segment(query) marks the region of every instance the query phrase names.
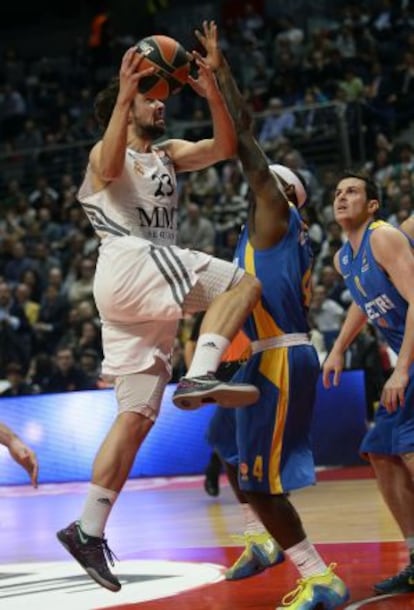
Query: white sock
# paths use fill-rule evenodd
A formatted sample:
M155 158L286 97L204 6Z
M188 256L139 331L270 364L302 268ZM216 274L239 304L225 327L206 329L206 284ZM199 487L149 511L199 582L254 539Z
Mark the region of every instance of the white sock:
M327 566L313 545L305 538L304 540L290 548L285 550L285 553L296 567L303 578L307 578L314 575L323 573L327 570Z
M266 531L262 523L258 518L256 514L248 503L242 503L241 506L243 514L244 528L245 533L249 534L254 534L265 533Z
M215 373L220 363L222 355L231 342L223 336L212 333L206 333L199 336L193 358L189 369L187 372L186 377L195 377L204 375L210 372Z
M103 488L94 484L90 484L80 521L80 525L83 532L88 535L102 538L107 520L118 495L118 492Z

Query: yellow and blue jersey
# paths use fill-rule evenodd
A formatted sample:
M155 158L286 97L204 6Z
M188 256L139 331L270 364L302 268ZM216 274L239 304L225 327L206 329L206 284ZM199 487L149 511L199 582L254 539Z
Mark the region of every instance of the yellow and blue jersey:
M252 315L247 320L244 329L249 338L253 340L277 336L289 333L308 332L307 312L311 296L311 278L313 257L309 238L306 229L296 208L291 205L289 223L287 233L277 245L264 250L256 250L250 245L248 228L244 227L241 233L235 254L235 262L251 274L259 278L262 284L262 296Z
M385 271L375 260L370 243L372 232L384 225L384 221L372 221L366 229L360 246L355 256L348 241L339 251L339 263L341 272L355 302L379 330L393 350L398 354L400 350L404 334L408 305L407 301L401 296ZM393 456L414 452L414 365L410 365L409 382L405 391L405 406L389 413L383 405L379 406L375 416L375 426L369 429L361 444L360 451L365 457L370 453ZM413 247L412 240L406 236Z
M339 264L345 283L357 305L364 311L370 321L379 329L389 345L397 354L399 353L404 333L408 304L406 300L402 297L382 267L378 264L373 255L370 243L370 236L377 228L384 225L384 221L374 221L368 225L357 253L354 255L349 241L342 247L339 253Z
M224 460L238 466L240 489L278 495L313 484L315 480L314 465L310 437L310 431L317 381L319 374L319 361L314 347L309 343L294 345L283 345L256 353L236 373L234 381L253 383L260 389L260 398L254 405L234 410L218 408L211 422L208 436L210 444L216 448ZM308 332L307 311L311 295L312 254L306 230L295 207L291 206L287 232L278 244L265 250L255 250L250 243L248 227L242 230L234 259L242 267L259 278L262 284L262 298L244 324L245 334L253 341L289 335L304 335Z

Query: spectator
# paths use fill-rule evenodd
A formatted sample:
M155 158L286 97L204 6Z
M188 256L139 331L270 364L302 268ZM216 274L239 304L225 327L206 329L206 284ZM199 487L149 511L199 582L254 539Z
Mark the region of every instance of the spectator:
M274 151L277 147L282 137L289 134L293 129L295 125L295 114L289 109L284 110L282 98L271 98L268 103L267 111L268 113L264 120L258 136L259 141L265 151Z
M53 393L77 391L85 390L96 389L88 376L75 362L74 354L72 349L63 347L58 349L55 355L56 370L51 376L45 389L46 393Z
M6 280L14 284L18 282L24 272L34 267L33 262L27 254L25 246L22 241L15 241L12 246L11 259L6 264L4 268L4 275Z
M322 333L324 340L326 350L329 351L341 328L342 323L345 316L345 312L344 308L331 298L327 298L327 291L324 285L317 285L314 289L309 312L310 317L314 326Z
M336 270L334 266L329 264L323 266L321 269L319 279L319 283L326 288L326 295L328 299L332 299L338 303L342 307L346 309L351 301L350 293L346 288L341 275Z
M0 100L0 132L3 139L14 138L20 134L27 115L27 103L21 92L14 86L10 83L5 83L3 86L3 91Z
M30 364L27 378L30 382L32 388L33 394L40 394L45 392L50 380L51 375L55 372L55 365L51 357L42 351L34 356Z
M0 393L2 397L6 397L28 395L33 394L33 388L31 384L26 381L24 371L22 365L17 362L10 362L6 367L6 379L8 383L8 387Z
M79 360L80 366L82 370L86 375L88 379L87 384L92 388L100 388L105 386L101 379L101 368L100 364L101 360L101 355L95 350L91 348L86 348L81 350L79 356Z
M29 323L32 327L38 320L40 308L40 304L37 302L31 299L31 287L27 284L21 283L16 286L15 291L15 297L16 301L23 309Z
M25 369L29 364L32 353L32 338L30 325L22 306L13 299L11 287L5 281L0 281L0 377L5 375L7 364L11 362L20 362Z
M200 204L202 204L205 196L212 196L216 197L219 193L221 188L221 183L219 174L217 168L213 166L211 166L199 171L190 173L188 179L192 198Z
M202 251L211 254L214 252L215 234L214 226L211 221L203 217L201 208L197 203L191 202L187 204L187 217L182 221L178 231L178 244L183 248L188 248Z
M48 285L41 300L38 320L34 326L37 349L39 351L45 351L48 353L53 353L61 337L63 331L66 325L69 308L69 304L66 297L58 292L57 288L52 285Z
M76 352L82 354L85 350L92 349L96 353L101 360L103 357L102 344L101 340L100 329L92 319L86 319L81 322L80 331L80 335L76 345Z
M80 261L78 276L68 288L68 299L72 305L77 303L82 300L87 299L93 300L93 287L94 279L95 263L91 258L86 258Z

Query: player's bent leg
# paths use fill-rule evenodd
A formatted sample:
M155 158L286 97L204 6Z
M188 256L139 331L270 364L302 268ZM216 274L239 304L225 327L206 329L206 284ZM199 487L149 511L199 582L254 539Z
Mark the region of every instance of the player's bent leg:
M196 409L205 404L216 404L225 408L236 408L255 404L261 393L254 385L247 383L238 383L221 380L215 374L222 354L218 346L214 346L214 358L210 359L211 346L200 343L201 338L208 334L214 334L231 341L242 326L248 315L260 297L261 285L257 279L231 264L213 257L206 269L199 273L199 280L186 297L183 306L183 311L190 313L198 311L205 311L193 360L190 369L192 374L182 378L179 382L172 398L174 404L181 409L188 410ZM196 361L201 361L203 366L193 367ZM193 369L197 367L197 374Z

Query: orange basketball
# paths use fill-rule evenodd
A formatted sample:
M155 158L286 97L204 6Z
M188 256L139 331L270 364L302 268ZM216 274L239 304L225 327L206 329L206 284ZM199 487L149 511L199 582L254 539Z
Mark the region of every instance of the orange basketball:
M190 70L190 63L185 50L181 44L174 39L170 37L162 35L155 35L145 38L139 41L136 46L138 52L143 56L138 66L139 72L152 66L156 69L155 73L140 80L138 86L139 92L144 94L151 99L159 99L163 100L174 94L178 93L182 88L186 84Z

